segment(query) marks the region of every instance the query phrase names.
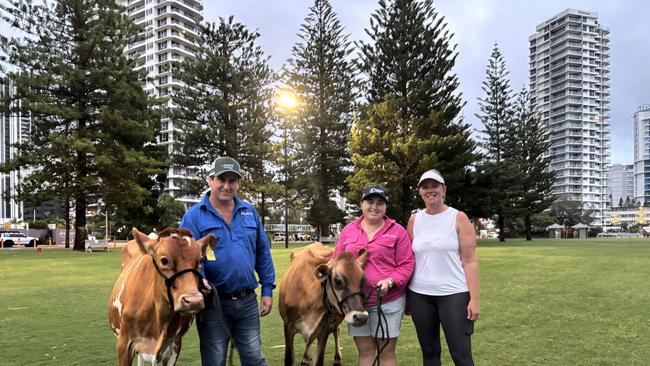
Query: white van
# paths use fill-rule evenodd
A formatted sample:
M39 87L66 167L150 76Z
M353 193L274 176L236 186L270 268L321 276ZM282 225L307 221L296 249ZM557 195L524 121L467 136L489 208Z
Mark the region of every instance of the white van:
M12 247L19 244L23 246L32 247L36 246L38 242L38 239L30 236L28 236L21 232L15 231L5 231L0 233L0 238L3 247Z

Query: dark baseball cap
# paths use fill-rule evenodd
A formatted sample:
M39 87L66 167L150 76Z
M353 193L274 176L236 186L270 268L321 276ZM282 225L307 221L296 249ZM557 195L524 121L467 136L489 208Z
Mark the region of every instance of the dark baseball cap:
M211 169L209 172L209 176L213 176L217 177L224 173L228 172L232 172L236 174L241 178L242 177L239 163L234 159L230 157L220 157L215 160Z
M385 188L381 186L377 185L371 185L364 188L364 189L362 193L362 201L374 195L378 196L382 198L387 202L388 202L388 190Z

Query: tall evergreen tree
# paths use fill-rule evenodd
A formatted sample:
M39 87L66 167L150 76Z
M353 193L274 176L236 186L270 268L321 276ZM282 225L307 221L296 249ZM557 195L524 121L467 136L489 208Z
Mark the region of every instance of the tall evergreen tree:
M524 212L524 223L526 235L526 240L531 240L531 216L548 208L555 199L553 195L552 188L556 173L550 170L551 157L544 155L551 145L548 139L548 129L542 121L538 112L534 107L532 95L523 87L518 94L514 107L513 124L511 134L514 141L512 145L513 150L511 156L520 175L519 183L521 195L516 200L517 207Z
M349 173L350 159L346 144L352 120L356 96L355 88L356 82L354 63L349 59L352 48L340 22L328 0L315 0L302 26L299 36L302 40L293 46L286 79L287 86L297 94L300 101L297 119L293 134L296 141L296 172L299 172L296 183L298 189L310 207L307 218L309 223L318 229L320 235L329 235L329 224L343 222L344 214L330 198L337 192L343 192L345 188L345 180Z
M490 160L497 164L501 164L507 156L508 150L511 146L510 134L511 134L513 121L512 94L508 77L509 73L506 68L504 59L496 43L488 61L486 72L486 78L482 84L482 89L485 93L485 98L479 98L480 113L476 115L485 127L482 131L481 145L485 151L485 156Z
M373 42L360 44L360 68L366 75L365 96L369 103L353 126L349 146L355 170L348 180L351 191L348 196L352 202L359 202L362 186L371 183L384 184L392 191L387 213L405 225L417 202L417 181L422 172L436 167L444 174L448 189L447 202L465 211L471 203L464 199L463 189L470 166L477 158L468 125L458 117L463 105L458 90L458 78L452 71L456 57L455 46L450 46L451 36L442 17L434 9L432 1L395 0L388 2L380 0L378 10L371 16L370 29L365 30Z
M276 78L268 63L268 59L257 44L259 33L250 31L231 17L220 19L218 23L199 24L200 38L196 40L195 58L186 58L181 62L174 65L175 75L187 86L173 96L174 106L172 114L181 126L183 133L178 136L179 145L173 161L183 166L197 166L211 164L216 157L227 155L239 161L246 175L242 191L260 195L261 211L265 211L263 206L272 181L267 163L272 159L273 146L271 142L272 100L273 90L272 85ZM199 194L205 187L205 180L200 179L189 189L192 194Z
M497 224L499 231L499 241L505 241L505 218L514 212L516 198L522 196L519 187L519 173L513 159L515 140L511 138L513 130L512 101L512 92L510 88L505 62L497 45L495 44L486 68L486 78L482 84L482 89L485 93L485 98L479 98L480 113L475 114L484 125L481 140L481 146L484 151L483 160L480 164L480 170L491 176L493 184L489 191L490 211L497 215Z
M38 181L44 190L58 192L60 201L65 201L69 192L74 205L75 215L75 250L83 250L86 233L86 211L89 200L101 198L107 205L119 209L140 205L149 192L138 183L139 177L161 173L166 164L152 150L159 118L151 109L153 101L140 86L145 74L133 70L137 62L123 55L123 46L135 41L142 28L136 26L122 13L123 9L113 0L60 0L50 4L34 5L32 1L10 0L0 5L3 19L16 28L27 34L25 38L2 38L0 43L9 63L14 65L16 71L10 74L17 87L17 96L21 99L23 114L34 117L35 127L30 143L22 145L20 157L3 168L10 169L19 166L34 168L33 173L25 178L25 185L38 190ZM56 171L46 170L55 165Z

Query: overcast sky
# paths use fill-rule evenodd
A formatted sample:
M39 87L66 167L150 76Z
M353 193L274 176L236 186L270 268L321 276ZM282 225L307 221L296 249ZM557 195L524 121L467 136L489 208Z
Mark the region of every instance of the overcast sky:
M445 17L449 28L454 34L453 41L458 44L459 53L455 70L460 80L460 89L467 104L463 112L465 119L477 129L481 127L475 115L478 110L477 98L483 96L481 88L489 55L496 41L499 45L510 73L511 85L514 91L520 90L523 85L528 86L528 37L535 32L536 25L568 8L597 12L599 23L610 30L610 52L611 103L610 107L611 143L611 162L631 164L633 160L633 124L631 116L639 105L650 103L650 1L644 0L458 0L441 0L435 2L437 10ZM292 45L299 40L297 33L313 1L309 0L204 0L204 16L206 21L214 22L221 16L234 15L236 20L261 33L259 44L271 58L271 65L278 70L289 58ZM352 40L367 40L364 29L368 27L370 16L378 6L376 0L331 0L334 9Z
M599 23L610 30L610 59L611 97L610 114L612 163L633 163L633 124L631 116L639 105L650 103L650 19L650 0L440 0L435 2L438 11L445 17L449 29L454 33L453 42L457 43L459 54L455 70L460 80L460 89L467 104L463 112L464 118L477 129L482 128L475 115L478 110L477 98L484 96L480 86L484 79L487 61L495 42L499 45L509 70L513 91L518 91L523 85L528 86L528 38L535 30L536 25L568 8L597 12ZM259 43L267 55L271 56L271 66L278 70L289 58L292 45L299 40L297 33L313 1L309 0L203 0L205 21L216 22L221 17L233 15L236 20L261 33ZM378 6L376 0L330 0L351 40L367 40L364 29L368 27L370 16ZM10 32L6 24L0 23L0 31L4 34Z

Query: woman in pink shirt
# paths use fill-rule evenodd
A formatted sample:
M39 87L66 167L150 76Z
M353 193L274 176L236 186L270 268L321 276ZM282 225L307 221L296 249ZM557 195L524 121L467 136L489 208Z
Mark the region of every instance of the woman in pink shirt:
M414 266L414 258L409 237L404 227L386 216L386 208L388 200L388 191L380 186L373 185L363 189L361 206L362 216L345 226L338 239L333 256L337 257L343 251L358 253L359 249L366 248L368 252L368 260L364 268L364 291L366 295L369 318L365 326L357 327L348 326L348 333L353 336L359 353L358 366L372 365L379 349L381 366L396 365L395 349L405 308L405 294ZM378 304L385 317L378 316Z

